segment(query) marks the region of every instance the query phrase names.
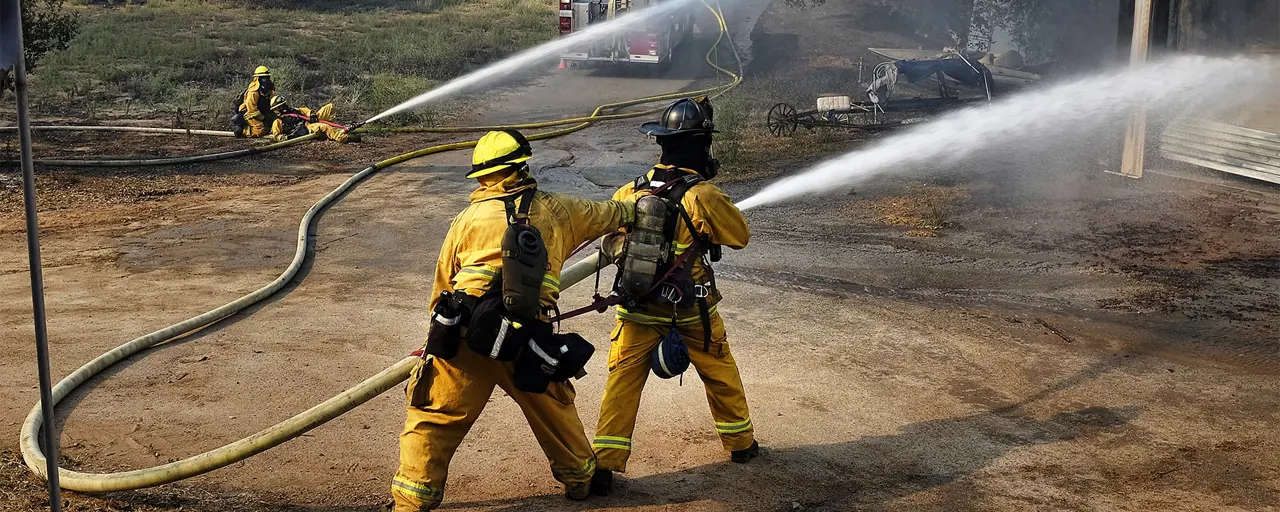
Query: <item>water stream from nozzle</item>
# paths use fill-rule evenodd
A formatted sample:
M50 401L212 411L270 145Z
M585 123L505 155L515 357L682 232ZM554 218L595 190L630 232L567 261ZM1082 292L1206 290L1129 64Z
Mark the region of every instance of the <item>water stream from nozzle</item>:
M370 118L360 124L367 124L398 113L404 112L482 84L502 79L518 73L527 66L559 55L570 49L587 45L618 33L631 30L661 16L669 15L690 7L700 0L668 0L650 7L623 14L612 20L594 24L588 28L534 47L452 80Z
M1183 111L1196 116L1232 108L1254 97L1280 90L1280 79L1275 60L1184 56L1153 63L1136 69L1101 74L1027 91L989 104L952 112L871 145L825 161L796 175L779 180L737 204L742 210L799 198L846 191L848 187L879 174L950 165L981 152L1054 145L1120 123L1141 106L1157 117Z

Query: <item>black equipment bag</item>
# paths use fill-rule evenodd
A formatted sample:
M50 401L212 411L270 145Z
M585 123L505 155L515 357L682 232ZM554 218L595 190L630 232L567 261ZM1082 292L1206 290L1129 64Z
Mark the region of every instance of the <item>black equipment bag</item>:
M446 292L442 293L432 314L424 353L432 355L447 360L455 356L460 344L462 328L466 325L469 310L474 299L461 292Z
M585 366L594 353L594 346L577 333L548 334L544 336L534 336L516 360L513 379L518 390L533 393L545 393L549 382L562 382L583 374Z

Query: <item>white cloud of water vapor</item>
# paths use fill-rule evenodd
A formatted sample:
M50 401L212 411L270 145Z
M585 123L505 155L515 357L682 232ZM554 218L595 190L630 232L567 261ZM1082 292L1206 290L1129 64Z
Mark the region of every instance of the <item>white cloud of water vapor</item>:
M955 111L861 149L833 158L802 172L769 185L737 204L741 210L800 198L847 190L850 186L880 174L951 165L984 152L1014 146L1031 147L1061 143L1110 126L1126 118L1136 107L1145 106L1154 116L1164 116L1176 110L1198 115L1235 106L1255 96L1280 90L1276 61L1242 58L1217 58L1182 56L1149 64L1141 68L1090 76L1062 84L1027 91L981 106Z

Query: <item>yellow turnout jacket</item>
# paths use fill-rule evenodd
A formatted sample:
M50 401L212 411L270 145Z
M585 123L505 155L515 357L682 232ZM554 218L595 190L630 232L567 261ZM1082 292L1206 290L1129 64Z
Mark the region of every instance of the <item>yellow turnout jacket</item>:
M523 173L516 173L492 186L479 188L470 194L471 204L454 219L439 254L430 309L434 309L443 291L461 291L476 297L483 295L501 272L502 238L508 226L503 198L518 197L520 193L536 185L535 181ZM575 248L584 242L598 238L633 222L635 213L634 201L613 200L597 202L562 194L537 191L530 209L530 224L541 232L548 254L548 263L539 300L544 309L554 307L559 297L559 276L564 262Z

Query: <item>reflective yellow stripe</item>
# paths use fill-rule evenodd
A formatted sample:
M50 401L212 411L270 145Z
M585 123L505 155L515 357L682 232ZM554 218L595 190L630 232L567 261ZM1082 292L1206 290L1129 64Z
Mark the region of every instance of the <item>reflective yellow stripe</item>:
M545 275L541 285L544 287L550 288L558 293L560 290L560 281L556 277L549 275Z
M662 317L633 312L629 311L620 306L616 308L616 318L633 321L649 325L670 325L671 321L671 317ZM678 325L683 325L696 323L701 321L699 314L695 314L691 316L677 318L675 323ZM717 313L717 306L712 306L708 311L709 315Z
M594 449L603 449L610 448L614 449L631 450L632 443L630 438L607 436L596 436L592 445Z
M678 256L684 253L688 248L692 246L692 243L688 244L685 244L677 242L674 246L674 254Z
M488 277L491 279L498 277L498 273L495 269L472 267L467 267L460 270L457 274L476 274Z
M631 438L618 438L618 436L608 435L595 435L595 442L591 443L591 448L598 449L606 448L621 449L626 449L626 451L630 451L631 447Z
M393 491L397 488L406 493L427 500L434 501L443 497L443 489L435 489L431 487L417 483L400 476L394 477L392 487Z
M596 458L593 456L586 461L580 469L573 471L557 471L553 470L553 473L561 477L567 477L573 479L587 478L595 471L596 465Z
M733 433L738 433L743 432L752 428L752 423L749 418L743 421L732 423L716 423L716 430L720 433L724 434Z

